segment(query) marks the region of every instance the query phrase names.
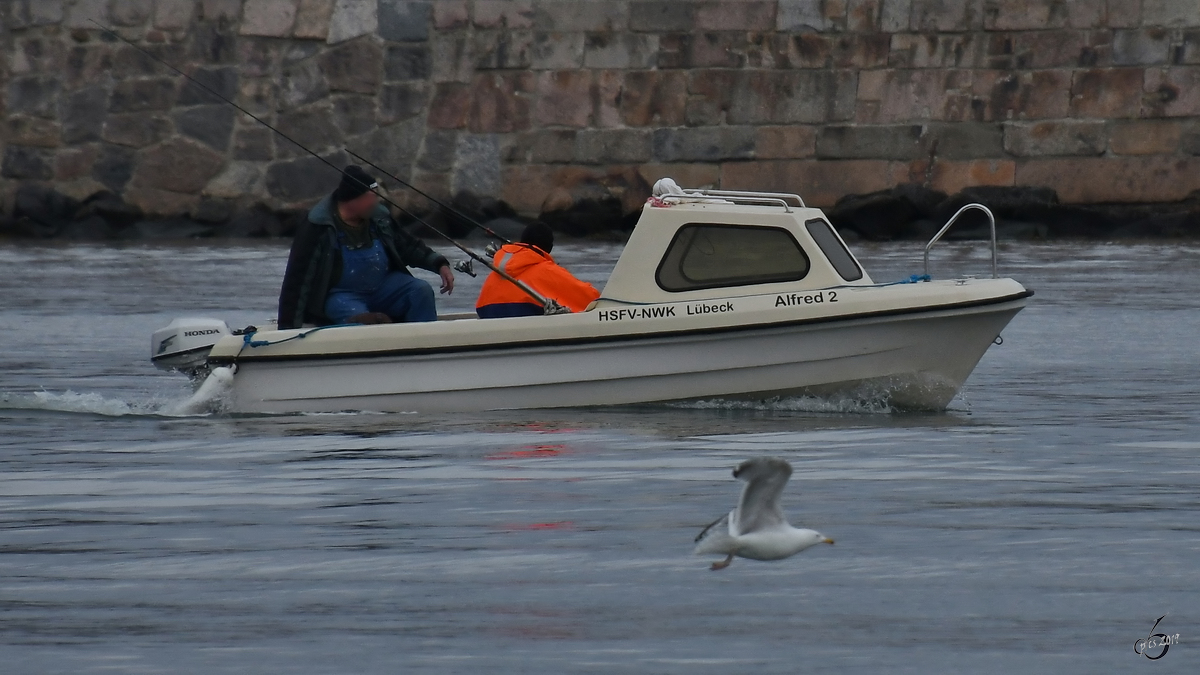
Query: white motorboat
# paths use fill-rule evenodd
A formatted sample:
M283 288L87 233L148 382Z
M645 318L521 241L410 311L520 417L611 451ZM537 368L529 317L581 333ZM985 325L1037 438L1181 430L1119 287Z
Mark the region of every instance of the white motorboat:
M275 413L339 411L464 411L613 405L715 399L763 399L799 395L883 397L898 408L944 410L990 345L1033 293L1014 280L997 277L994 219L992 223L992 277L875 284L819 209L806 207L799 195L678 189L648 202L599 299L581 313L483 320L472 315L449 315L431 323L325 327L232 334L222 321L182 320L156 333L151 347L160 366L203 372L220 367L230 387L227 405L234 412ZM930 248L954 222L962 210L928 243Z

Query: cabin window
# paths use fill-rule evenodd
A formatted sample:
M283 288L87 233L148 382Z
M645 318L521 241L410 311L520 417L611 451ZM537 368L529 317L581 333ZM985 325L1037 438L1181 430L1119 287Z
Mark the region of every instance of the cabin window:
M846 281L855 281L863 278L863 273L860 267L846 248L844 244L826 221L822 219L814 219L806 222L806 227L810 235L841 277Z
M677 232L656 272L656 279L660 287L667 291L676 292L719 287L795 281L806 277L810 266L809 260L792 234L783 228L712 224L687 224Z

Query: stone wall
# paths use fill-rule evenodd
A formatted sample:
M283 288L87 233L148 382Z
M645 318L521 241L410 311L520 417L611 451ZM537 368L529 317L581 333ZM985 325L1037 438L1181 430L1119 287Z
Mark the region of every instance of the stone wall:
M17 184L44 182L77 199L107 189L148 214L187 214L212 222L258 202L273 209L300 208L330 190L338 177L320 162L89 23L93 18L185 71L340 165L348 146L441 197L462 191L499 197L527 215L569 204L589 190L637 209L654 179L669 174L686 186L795 191L824 207L842 197L911 183L949 193L974 185L1051 187L1065 204L1180 201L1200 185L1200 2L1193 0L801 0L711 2L614 0L2 0L0 185L9 202Z

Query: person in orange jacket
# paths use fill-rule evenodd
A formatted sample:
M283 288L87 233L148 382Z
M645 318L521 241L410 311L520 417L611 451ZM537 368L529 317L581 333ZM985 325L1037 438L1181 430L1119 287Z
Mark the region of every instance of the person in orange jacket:
M521 281L546 298L551 298L574 312L580 312L601 295L593 286L576 278L556 263L550 255L553 245L553 231L543 223L535 223L525 227L519 243L506 244L494 255L493 264L514 278ZM485 280L476 307L479 318L496 318L543 315L543 308L534 298L493 271Z

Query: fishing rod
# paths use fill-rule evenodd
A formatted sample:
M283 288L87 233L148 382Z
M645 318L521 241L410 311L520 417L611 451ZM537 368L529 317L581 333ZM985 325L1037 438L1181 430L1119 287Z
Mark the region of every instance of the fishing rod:
M93 19L88 20L107 33L182 76L209 94L226 103L277 134L368 191L373 192L382 200L415 220L454 246L474 260L479 262L532 297L541 304L546 315L568 313L569 309L560 305L555 299L545 297L533 289L527 284L515 278L496 266L489 260L466 247L368 185L353 176L260 118L183 71L116 33Z
M400 178L394 175L362 156L347 147L346 152L361 161L372 167L388 177L448 211L469 224L480 229L487 234L508 244L512 244L513 242L451 206L433 197Z

